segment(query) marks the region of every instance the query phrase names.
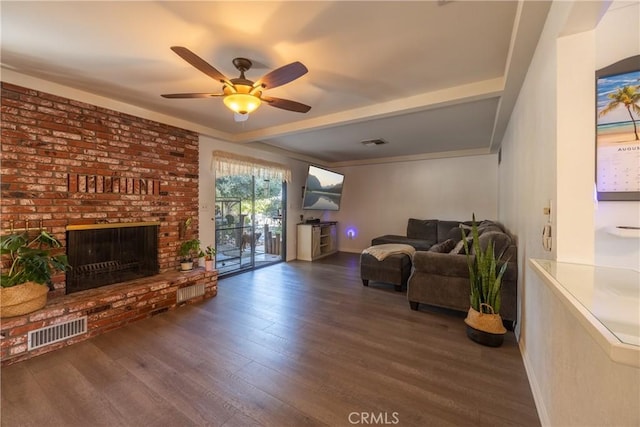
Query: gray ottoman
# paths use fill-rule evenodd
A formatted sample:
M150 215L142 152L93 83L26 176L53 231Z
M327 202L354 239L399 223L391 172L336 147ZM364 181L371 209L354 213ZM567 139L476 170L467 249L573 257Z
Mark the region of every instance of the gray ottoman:
M362 253L360 259L360 266L361 278L364 286L368 286L369 280L374 281L393 284L396 291L401 291L403 286L406 287L407 282L410 275L412 265L410 256L405 254L396 254L390 255L380 262L376 257L366 253Z

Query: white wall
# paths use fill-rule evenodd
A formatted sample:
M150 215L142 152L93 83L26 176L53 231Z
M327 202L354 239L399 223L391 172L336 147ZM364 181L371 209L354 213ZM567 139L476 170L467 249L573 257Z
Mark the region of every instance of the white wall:
M557 38L556 45L557 66L556 71L556 133L557 137L556 154L556 213L555 231L556 257L557 261L590 264L594 263L594 207L595 135L594 113L595 95L594 76L595 68L594 31L586 31L580 33Z
M280 163L289 167L292 171L292 180L287 189L287 210L286 231L287 235L286 260L290 261L296 258L296 225L299 221L299 215L302 214L301 207L301 189L306 179L308 163L295 160L282 156L252 148L245 145L229 143L201 135L199 142L199 236L202 246L213 245L215 241L215 223L213 219L215 215L215 176L212 161L212 154L215 149Z
M590 130L595 116L594 74L597 63L595 49L602 36L600 27L595 31L560 37L574 8L581 2L558 1L553 3L542 35L502 143L503 160L499 170L499 219L519 237L519 297L521 304L519 328L520 346L543 425L581 426L600 425L638 425L640 418L638 410L640 370L612 362L604 352L588 335L526 263L528 258L546 258L587 262L597 258L597 243L593 237L595 225L592 197L594 176L594 133L587 134L581 130L572 135L570 127L585 124ZM552 217L555 232L553 252L544 252L541 243L541 229L548 218L542 213L549 199L554 209ZM613 20L616 24L606 25L608 44L613 45L635 33L615 17L606 16L602 22ZM573 91L585 91L575 96L582 104L572 108L563 98ZM636 8L624 12L636 16L634 25L638 25Z
M215 177L212 168L212 152L217 149L285 164L292 169L292 183L288 185L287 204L287 262L296 258L296 226L302 214L306 218L316 217L326 221L338 221L338 250L348 252L360 252L370 244L372 238L385 234L395 234L406 235L407 218L469 220L474 212L478 219L497 219L498 178L497 155L488 155L391 163L375 165L328 168L345 174L345 181L340 212L302 210L302 187L305 183L308 163L247 147L201 136L200 141L199 220L200 240L204 246L214 243L215 229L214 221ZM350 241L345 233L349 229L356 230L356 237Z
M358 252L369 246L372 238L386 234L406 235L407 218L432 219L469 220L474 212L477 219L497 219L498 160L496 154L480 156L425 160L361 166L331 168L345 174L344 192L340 211L324 214L326 219L338 221L339 251ZM349 229L354 229L357 236L352 240L347 239L345 231Z

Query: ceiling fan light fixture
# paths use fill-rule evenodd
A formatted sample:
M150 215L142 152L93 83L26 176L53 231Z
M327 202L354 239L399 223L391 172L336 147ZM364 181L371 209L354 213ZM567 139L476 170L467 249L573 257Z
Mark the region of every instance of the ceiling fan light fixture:
M257 97L252 95L246 94L237 93L235 94L231 94L226 96L223 101L226 106L231 110L236 113L241 114L247 114L252 112L256 110L261 104L261 100Z
M224 104L232 111L239 114L247 114L256 110L261 104L261 99L259 98L260 92L256 92L255 96L252 92L253 87L251 86L240 84L235 85L236 92L232 93L226 86L223 90L226 95L223 100Z
M309 71L303 64L297 61L276 69L264 75L256 82L246 78L244 73L252 67L251 59L243 58L234 58L232 62L241 75L237 78L229 79L207 62L185 47L173 46L170 49L191 65L206 75L223 84L222 93L184 93L164 94L160 95L165 98L175 98L179 99L198 98L223 97L224 104L237 116L235 121L244 121L248 118L248 114L256 110L264 100L269 106L293 112L306 113L310 110L310 106L291 100L272 97L263 97L263 90L270 89L284 85L303 76Z
M244 122L248 120L249 116L249 114L248 113L244 114L236 113L234 111L234 121L237 122Z

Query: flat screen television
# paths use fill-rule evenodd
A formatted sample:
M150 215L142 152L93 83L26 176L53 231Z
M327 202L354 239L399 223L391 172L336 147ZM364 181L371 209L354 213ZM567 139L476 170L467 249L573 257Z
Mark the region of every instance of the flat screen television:
M310 165L309 168L303 198L303 209L308 210L325 210L338 211L340 207L344 179L344 175L333 171Z

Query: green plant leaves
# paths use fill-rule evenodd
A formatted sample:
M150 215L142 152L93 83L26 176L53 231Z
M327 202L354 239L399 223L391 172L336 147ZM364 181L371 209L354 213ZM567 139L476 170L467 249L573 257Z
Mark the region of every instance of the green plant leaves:
M41 284L50 284L52 274L57 271L67 271L70 267L66 254L52 254L52 251L62 246L58 240L46 231L42 230L31 241L26 233L18 233L0 237L0 252L4 255L9 255L11 259L11 265L8 272L0 276L0 286L9 287L31 281Z
M470 283L470 301L471 307L480 312L490 313L490 309L481 304L487 304L493 308L494 313L498 314L501 306L501 298L500 291L502 283L502 278L508 265L507 261L503 262L498 268L498 262L495 255L494 242L490 240L484 252L480 246L478 228L475 219L475 215L473 215L471 234L473 238L473 254L471 253L465 232L462 229L462 234L464 241L464 246L469 273Z

